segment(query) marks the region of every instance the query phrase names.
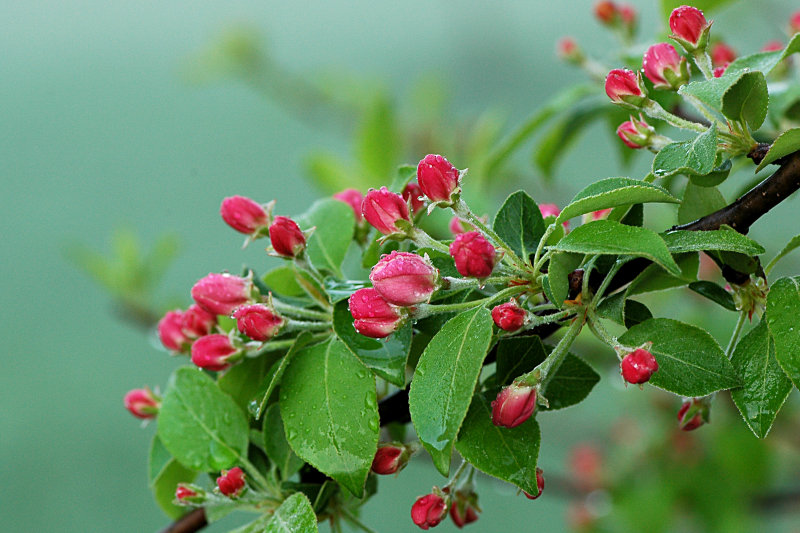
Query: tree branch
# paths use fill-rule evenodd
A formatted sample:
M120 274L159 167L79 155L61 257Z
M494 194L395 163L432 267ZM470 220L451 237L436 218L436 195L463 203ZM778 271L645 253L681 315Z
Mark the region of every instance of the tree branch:
M205 513L204 508L198 508L188 513L177 520L167 527L163 529L160 533L193 533L203 528L208 524Z

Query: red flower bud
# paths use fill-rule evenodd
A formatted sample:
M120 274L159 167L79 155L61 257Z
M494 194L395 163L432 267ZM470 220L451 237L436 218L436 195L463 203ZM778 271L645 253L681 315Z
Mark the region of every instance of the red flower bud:
M594 211L588 215L592 222L593 221L604 219L606 219L611 212L613 208L601 209L603 210Z
M550 216L556 217L560 214L560 210L556 204L539 204L538 206L541 214L543 218Z
M513 428L520 425L530 418L534 411L536 406L537 394L535 387L524 385L513 384L502 389L495 400L491 403L492 409L492 421L494 425L501 427Z
M269 224L269 218L267 213L261 205L251 199L241 196L226 197L222 202L220 209L220 213L224 221L235 230L241 233L248 234L252 234L256 232Z
M725 72L726 68L725 66L721 66L723 67L718 67L714 68L713 73L714 78L718 78L722 76Z
M455 240L450 244L449 250L450 254L454 259L457 270L462 276L466 277L485 278L490 276L495 265L496 259L495 249L478 231L472 231L455 236Z
M217 478L217 485L221 493L232 498L238 496L241 491L245 486L244 474L240 467L235 467L227 471L223 470L221 476Z
M574 39L570 37L564 37L557 42L556 50L558 57L567 62L577 64L583 60L583 53Z
M272 246L276 253L284 257L291 258L298 256L302 253L306 246L306 241L305 236L295 221L290 218L282 216L277 216L269 228L269 235Z
M184 312L180 310L173 310L166 313L162 319L158 322L157 329L159 337L163 345L169 350L176 352L182 352L186 350L191 343L191 339L187 337L182 328Z
M791 15L789 25L790 23L790 33L795 33L800 32L800 10Z
M659 366L655 358L649 351L639 348L624 357L620 365L622 377L629 383L634 384L641 384L647 382L653 374L658 370Z
M396 473L403 469L407 465L409 455L405 447L388 444L379 447L373 460L371 468L372 472L381 475L388 475Z
M407 204L401 195L391 192L384 186L379 190L371 189L367 194L362 205L362 212L368 223L386 235L401 231L394 225L401 220L410 221L409 213Z
M234 312L233 317L237 322L237 326L239 331L254 340L261 341L267 341L279 333L280 329L284 326L285 320L266 305L260 304L253 304L240 307Z
M402 191L402 197L407 203L410 199L413 214L416 215L424 206L424 201L420 199L423 193L419 185L415 182L409 182Z
M428 259L412 253L392 251L389 255L384 255L373 268L369 277L375 289L389 304L406 307L429 301L432 294L436 289L438 275L438 271Z
M194 364L201 368L212 371L221 371L226 369L232 365L231 359L234 359L241 353L239 349L234 346L228 336L223 334L211 334L196 340L192 346L191 352L192 354L191 359Z
M705 424L707 419L709 406L707 402L702 399L692 399L684 402L678 412L677 417L680 429L684 431L692 431Z
M536 475L537 487L539 492L535 496L523 491L525 495L528 499L534 500L541 496L544 488L545 483L542 469L536 467Z
M477 510L472 506L470 502L465 502L462 504L452 504L450 508L450 516L455 525L459 528L463 528L463 526L478 520Z
M183 314L182 321L182 331L188 338L193 339L204 336L210 333L212 329L217 323L217 315L208 312L196 304L192 304Z
M160 408L160 399L147 387L142 389L134 389L128 392L124 398L124 405L127 410L136 417L142 419L148 419L155 418Z
M491 314L494 322L497 326L505 331L513 332L519 330L524 324L527 314L525 310L512 301L497 306L492 309Z
M655 132L654 128L642 120L638 120L631 118L630 120L622 123L617 129L616 133L625 145L633 149L638 149L646 147L650 145L650 139Z
M728 45L722 42L718 42L712 45L710 56L711 55L712 62L715 67L726 67L737 58L737 53Z
M610 71L605 80L605 92L614 103L625 103L634 106L639 106L647 99L640 80L640 75L628 69L615 69Z
M205 310L215 315L230 315L234 309L250 301L252 289L252 280L232 275L211 273L197 282L191 289L191 294L196 303Z
M454 236L470 231L469 227L467 227L463 221L456 216L454 216L450 221L449 225L449 229Z
M435 493L431 493L417 499L413 505L411 511L411 516L414 523L422 529L426 530L439 524L447 513L447 505L443 498Z
M618 7L618 12L623 24L624 24L631 33L635 27L637 20L637 13L634 7L630 5L625 4Z
M646 76L654 84L655 88L665 88L677 90L681 86L689 81L689 74L688 65L685 58L679 55L673 46L668 43L658 43L651 46L644 55L642 65Z
M354 319L354 326L357 332L368 337L377 338L383 338L388 336L400 327L403 317L400 311L397 307L390 304L373 288L363 288L352 294L349 300L349 309Z
M423 193L433 202L440 202L453 203L452 195L457 189L459 184L460 174L457 168L441 155L429 154L419 162L417 169L417 177L419 185Z
M774 40L770 41L763 46L761 50L763 52L770 52L779 51L783 49L785 45L780 41Z
M348 204L354 210L355 219L357 223L363 220L361 209L364 197L362 193L356 189L350 188L333 195L333 198Z
M672 37L689 51L696 49L704 45L710 25L706 20L702 11L696 8L684 5L673 10L669 19L669 25L672 32Z
M603 464L603 458L598 448L590 444L583 444L575 447L571 450L569 457L569 462L571 474L579 488L587 492L590 492L602 486L603 478L602 472Z
M187 500L198 496L198 493L190 488L180 483L176 488L175 497L179 500Z
M605 0L603 0L596 3L594 7L594 13L596 18L604 25L613 25L617 15L617 7L614 2Z

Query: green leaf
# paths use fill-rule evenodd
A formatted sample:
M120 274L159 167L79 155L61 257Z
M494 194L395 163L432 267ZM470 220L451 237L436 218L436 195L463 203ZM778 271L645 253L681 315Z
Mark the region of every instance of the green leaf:
M262 280L270 290L279 295L293 297L301 296L305 294L303 289L297 282L294 269L291 264L285 264L268 271L262 278Z
M311 273L304 269L296 267L293 262L293 266L295 273L295 278L298 284L308 296L318 304L326 308L331 304L330 299L324 287Z
M409 409L414 426L421 442L431 455L435 466L446 477L449 472L452 446L467 412L476 383L492 338L492 321L490 312L481 306L461 313L447 322L428 344L419 360L409 393Z
M604 299L597 308L597 312L599 316L613 321L628 328L652 318L652 314L648 308L643 304L637 301L630 299L626 299L626 292L624 291Z
M679 224L685 224L696 220L726 206L727 203L719 190L715 187L701 187L689 181L686 187L681 205L678 210L678 220Z
M783 157L800 150L800 128L795 128L782 132L770 147L766 155L756 169L756 173L766 166L774 162Z
M532 370L546 358L547 352L539 337L535 336L531 337L507 337L500 340L497 345L496 370L495 377L497 386L509 385L517 377Z
M696 281L688 285L689 289L701 295L727 309L731 311L737 311L732 295L715 283L708 281Z
M427 255L433 264L439 271L441 276L456 277L461 277L456 268L453 257L447 253L430 248L423 247L416 250L417 255Z
M645 257L664 267L667 271L676 275L680 275L680 270L670 254L662 238L657 234L649 229L625 225L609 220L598 220L579 226L568 234L550 249L561 251L589 254L616 255L629 255Z
M277 466L281 474L281 478L284 480L288 479L296 473L301 468L304 463L292 450L286 438L283 421L281 415L279 403L273 403L267 409L264 415L263 427L264 445L267 455L273 464Z
M158 435L154 435L150 449L148 470L149 474L149 483L155 499L160 508L172 519L176 519L188 512L188 508L172 504L175 497L175 492L178 482L191 483L197 477L197 472L186 468L171 456L159 439Z
M697 175L705 175L714 170L716 157L717 139L717 126L713 124L706 132L700 134L691 141L675 142L669 144L657 153L652 164L652 172L656 177L663 178L676 174Z
M705 175L690 175L688 176L691 182L700 187L715 187L725 181L731 172L732 167L732 163L730 159L726 159L709 173Z
M787 45L783 50L768 52L760 52L746 56L739 57L726 67L725 74L750 71L758 71L765 74L770 73L778 64L784 58L796 52L800 51L800 35L795 34Z
M771 285L767 298L766 317L770 333L775 343L776 357L780 366L796 387L800 387L800 326L797 319L800 314L800 278L784 278L779 279Z
M324 282L325 289L330 298L332 303L336 303L347 299L355 292L360 289L370 286L369 282L365 280L347 280L341 281L334 278L327 278Z
M318 531L317 519L310 502L306 496L301 492L296 492L286 499L275 512L263 531L265 533L309 533Z
M333 327L336 334L350 352L377 375L399 387L405 387L405 369L411 345L412 329L410 322L395 332L386 339L373 339L360 334L356 331L353 325L353 318L349 310L348 302L343 300L335 305L333 316Z
M520 258L527 259L529 255L534 253L545 230L545 226L538 205L525 191L517 191L507 198L496 215L493 225L493 229L503 240Z
M361 496L377 446L380 427L374 377L350 352L340 340L333 338L324 343L304 348L290 363L284 374L280 391L280 407L288 440L295 453L302 459L340 483L357 497Z
M671 253L680 253L694 251L717 250L736 252L752 256L761 254L765 252L764 248L758 243L729 227L724 227L720 230L706 231L688 231L682 230L670 232L662 235Z
M550 286L551 297L555 298L551 301L560 308L568 297L569 293L569 274L579 266L584 256L581 254L559 253L555 253L550 256L548 271L548 279Z
M379 95L366 110L359 126L356 138L356 153L363 169L377 178L388 181L388 177L392 174L398 159L401 142L397 128L394 111L388 98Z
M697 280L697 275L699 267L699 257L697 253L675 254L675 260L679 267L681 272L679 276L674 276L656 265L649 265L635 278L626 291L627 296L665 290L677 287L681 287Z
M757 130L763 123L767 113L768 95L767 84L763 73L757 71L731 70L727 68L725 74L721 77L703 81L696 81L683 86L679 89L679 93L701 112L711 111L721 113L729 120L746 121L752 130Z
M158 434L165 447L183 465L196 471L213 472L234 466L241 457L245 457L249 439L248 425L244 414L230 396L222 392L214 381L202 371L193 367L181 367L172 374L163 399L158 418Z
M232 397L237 404L246 414L249 410L250 403L258 393L267 371L284 354L280 353L270 353L254 358L247 358L240 363L231 368L218 378L217 384L222 391Z
M555 223L561 223L574 217L600 210L623 205L654 202L679 203L678 199L674 198L668 191L659 186L642 181L623 177L615 177L601 180L590 185L577 194L561 212L557 218Z
M416 177L416 167L411 165L401 165L397 167L395 178L393 180L389 189L394 192L401 193L408 183Z
M769 431L780 409L792 389L792 383L783 372L775 357L775 343L769 333L766 321L763 320L738 343L731 359L734 366L742 377L745 386L731 391L732 398L748 426L758 438L765 438Z
M779 260L792 251L800 246L800 235L797 235L790 240L786 245L770 262L765 269L765 273L769 274Z
M658 371L652 375L649 383L665 390L688 397L698 397L707 395L715 391L737 387L742 384L738 374L713 337L703 329L674 320L662 318L653 318L633 327L620 337L619 341L628 346L637 346L647 342L653 342L651 351L659 365Z
M536 468L541 437L538 425L534 417L514 428L501 428L492 424L491 398L478 394L473 399L456 443L456 449L469 463L485 473L511 483L530 494L538 494L536 482Z
M306 254L316 267L330 272L341 277L340 268L353 237L355 220L352 208L343 202L332 198L316 201L307 212L296 219L298 224L304 231L313 227L317 228L308 239Z
M252 396L252 400L248 405L248 410L255 420L259 419L266 408L271 395L275 388L280 383L287 366L292 358L310 342L312 335L310 331L303 331L297 337L295 342L285 355L273 363L270 369L264 377L261 386L256 393Z

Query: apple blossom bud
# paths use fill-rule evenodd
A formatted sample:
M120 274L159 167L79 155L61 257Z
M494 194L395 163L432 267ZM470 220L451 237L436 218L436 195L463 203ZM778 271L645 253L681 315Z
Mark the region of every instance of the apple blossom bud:
M176 499L183 501L185 501L198 496L198 493L190 488L180 483L176 488L175 495Z
M496 259L496 252L494 247L477 231L470 231L456 236L455 240L450 244L449 250L450 254L454 259L457 270L462 276L466 277L485 278L490 276L495 265Z
M239 331L254 340L265 342L277 335L285 323L284 319L267 306L263 304L254 304L240 307L234 312L233 317L237 322L237 327Z
M708 38L708 34L711 23L707 22L705 17L702 11L694 7L684 5L673 10L669 18L669 25L672 32L671 37L680 44L689 52L705 48Z
M354 319L354 327L359 334L374 338L383 338L388 336L400 327L404 318L399 308L390 304L373 288L364 288L357 291L349 297L349 309Z
M714 68L713 72L713 76L714 78L718 78L722 76L725 72L727 67L723 66L722 67L718 67Z
M780 41L774 40L770 41L763 46L761 50L763 52L771 52L783 50L784 44Z
M603 457L598 447L591 444L581 444L573 448L570 452L568 461L572 477L579 488L587 493L602 487L603 483Z
M450 515L453 522L458 528L463 528L463 526L478 520L478 516L477 512L480 510L477 504L477 495L472 489L470 485L468 488L456 490L450 508Z
M668 43L658 43L649 47L643 57L642 65L646 76L654 85L655 89L669 89L676 90L688 82L690 77L688 64L685 58L679 55L673 46Z
M470 226L468 227L461 219L456 216L450 219L449 229L454 236L470 231Z
M175 495L175 503L179 505L201 505L206 502L208 495L204 489L196 485L188 483L180 483L176 486Z
M634 32L637 22L638 15L634 7L627 4L623 4L618 7L618 12L621 20L625 28L630 35Z
M397 473L407 465L410 454L407 448L402 445L387 444L379 446L371 466L372 472L381 475L388 475Z
M439 524L443 518L447 515L447 505L444 499L437 494L431 493L417 499L413 505L411 511L411 516L414 523L422 529L426 530Z
M532 495L524 491L525 496L529 499L534 500L541 496L544 488L545 483L542 469L536 467L536 477L538 492L536 495Z
M650 146L650 140L655 133L655 129L643 120L638 120L631 117L629 121L624 122L617 128L616 133L625 145L633 149L638 149Z
M250 301L253 285L251 280L225 273L221 274L212 273L197 282L191 289L191 294L196 303L202 308L210 313L217 315L230 315L233 310Z
M227 471L223 470L221 476L217 478L216 482L220 492L224 495L232 498L237 497L245 486L244 474L240 467L235 467Z
M609 26L614 25L617 15L617 7L613 1L601 0L595 4L594 9L595 17L603 24Z
M790 33L796 33L800 32L800 10L791 15L790 19L789 24Z
M155 418L158 413L160 406L160 398L155 395L149 388L143 388L141 389L134 389L128 392L124 398L124 405L127 410L136 417L142 419L148 419Z
M200 338L193 343L191 351L191 360L197 366L204 369L212 371L221 371L226 369L231 366L241 353L241 350L233 345L228 335L220 334L212 334Z
M691 431L696 429L707 422L709 407L708 402L703 399L690 399L683 403L677 414L680 429L684 431Z
M191 339L187 337L182 328L184 311L179 310L173 310L166 313L157 324L157 331L160 339L165 348L174 352L181 352L186 351L191 343Z
M564 37L558 41L556 51L559 58L566 62L574 64L580 64L584 58L584 54L574 39L570 37Z
M582 220L583 223L587 223L593 221L604 219L606 219L613 209L611 207L606 209L598 210L583 215Z
M409 182L402 191L402 196L406 203L410 201L413 215L415 215L424 208L424 202L421 198L423 193L419 185L415 182Z
M220 209L220 213L224 221L235 230L241 233L248 234L254 234L269 224L269 216L263 207L256 202L248 198L241 196L234 196L223 199Z
M362 193L356 189L350 188L333 195L333 198L350 205L353 210L357 224L363 220L361 209L364 197Z
M653 374L658 370L659 366L654 356L648 351L642 348L638 348L624 357L620 365L622 377L629 383L634 384L641 384L647 382Z
M497 326L503 330L511 332L519 330L524 325L527 314L525 310L518 306L514 301L504 303L493 308L491 312L492 319Z
M608 74L605 81L605 92L614 103L625 104L635 107L640 107L647 99L646 92L642 83L640 74L627 69L613 69Z
M711 54L712 63L714 67L726 67L737 58L737 53L728 45L722 42L718 42L712 45L710 56Z
M408 307L429 301L431 296L437 287L438 271L428 259L412 253L392 251L390 255L384 255L372 269L369 277L374 287L383 298L391 304L403 307Z
M495 400L491 403L492 409L492 423L496 426L511 428L518 426L530 418L534 411L536 406L537 394L536 388L532 386L513 383L513 384L502 389Z
M293 258L301 255L306 246L306 240L305 236L295 221L290 218L282 216L277 216L269 227L269 235L272 246L276 253L287 258Z
M384 234L387 235L400 232L396 225L397 221L404 220L410 222L410 218L407 204L401 195L391 192L384 186L380 190L370 189L365 198L362 204L362 213L367 222Z
M453 200L452 194L458 189L460 174L457 168L441 155L429 154L419 162L417 169L417 179L422 192L433 202L443 202L451 204Z
M556 217L560 214L560 210L556 204L539 204L538 206L541 214L543 218L550 216Z
M208 312L196 304L192 304L183 314L182 319L182 331L188 338L193 339L201 337L210 333L212 329L217 323L217 315Z

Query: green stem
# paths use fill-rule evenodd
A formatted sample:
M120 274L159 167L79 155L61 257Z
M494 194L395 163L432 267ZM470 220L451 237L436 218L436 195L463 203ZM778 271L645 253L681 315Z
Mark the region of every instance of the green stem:
M414 226L411 230L409 236L419 247L424 248L424 247L431 248L449 255L449 248L439 241L433 238L423 230L421 228Z
M542 316L535 315L535 318L528 324L524 328L524 330L532 329L539 326L555 322L557 322L566 318L572 314L574 314L574 311L566 310L560 312L546 315Z
M341 511L346 520L354 526L362 531L366 533L377 533L376 531L369 527L358 519L350 510L344 507L340 507Z
M623 346L618 342L617 338L609 334L602 325L597 316L592 309L587 315L587 324L596 337L611 347L619 357L619 353L618 348Z
M490 228L478 217L474 214L463 200L459 197L457 201L452 207L453 210L458 217L464 219L490 238L494 243L495 247L501 249L505 252L504 259L509 261L518 268L524 272L528 272L528 267L527 263L518 257L515 252L508 247L499 235Z
M434 314L439 313L468 310L476 307L489 305L494 302L509 298L514 295L527 291L529 286L513 286L502 290L493 295L482 299L459 303L438 305L434 304L420 304L413 316L414 320L418 320Z
M652 100L647 100L641 109L649 116L653 118L663 120L675 127L701 133L707 131L707 128L701 124L681 118L667 111L659 104Z
M534 272L538 273L545 262L546 258L541 256L542 251L545 245L551 234L555 231L556 227L557 227L555 223L550 224L541 238L537 247L534 257L533 266L534 264Z
M590 308L592 309L596 308L597 303L603 295L613 278L622 266L631 259L628 258L624 259L618 259L611 268L601 284L595 293L590 304Z
M699 50L699 49L692 53L692 57L695 64L698 68L705 78L707 80L713 79L713 68L711 60L705 49Z
M442 490L447 489L451 489L456 483L466 468L470 464L466 462L468 461L462 459L462 463L452 477L444 487L442 487Z
M539 384L540 388L545 388L552 372L558 368L568 352L570 347L581 331L585 317L579 315L570 326L564 336L544 361L537 366L534 370L515 379L515 383L533 385Z
M323 322L299 321L298 320L286 319L285 331L289 332L298 330L319 331L326 330L331 328L331 321Z
M296 342L297 338L290 338L292 339L280 340L271 340L265 343L258 352L251 357L257 357L267 353L291 348ZM321 340L329 336L328 333L313 335L308 343L312 343L317 340Z
M244 456L239 455L239 461L250 476L252 481L257 482L261 490L269 494L273 494L274 492L270 483L252 463Z
M442 290L459 290L465 288L479 288L488 285L505 285L516 277L512 276L493 276L485 279L467 278L455 278L446 276L442 278L443 285Z
M283 314L297 316L295 317L325 320L330 320L331 317L329 313L322 312L309 309L301 308L273 299L272 302L272 306L278 311Z
M726 350L726 355L730 360L739 337L748 312L742 311L739 316L737 323L733 332Z

